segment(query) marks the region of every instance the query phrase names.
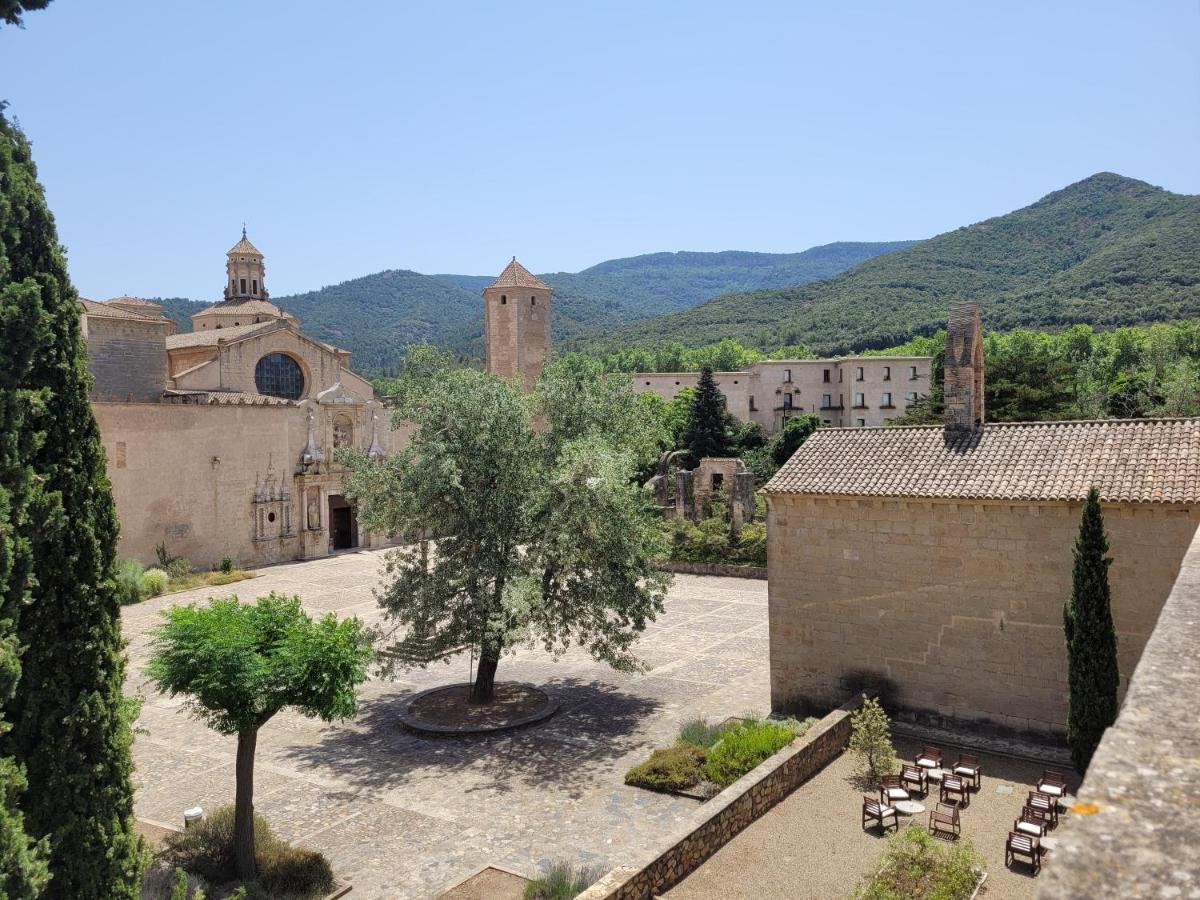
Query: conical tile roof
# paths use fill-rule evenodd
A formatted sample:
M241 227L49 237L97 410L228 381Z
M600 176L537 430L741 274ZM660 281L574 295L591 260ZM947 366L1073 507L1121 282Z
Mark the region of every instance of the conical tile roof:
M489 290L495 288L529 288L547 291L551 290L550 286L528 271L514 256L511 261L497 278L488 286Z

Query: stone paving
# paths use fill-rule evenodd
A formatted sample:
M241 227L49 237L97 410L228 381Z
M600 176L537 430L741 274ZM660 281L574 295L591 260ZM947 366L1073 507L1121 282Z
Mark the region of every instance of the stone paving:
M275 717L259 734L255 806L284 838L328 854L338 875L353 882L355 899L433 897L488 863L532 875L547 861L563 857L606 868L625 862L693 812L696 802L623 786L623 773L656 746L673 740L682 721L699 716L716 720L769 709L766 591L765 581L678 575L667 602L667 613L644 634L639 652L651 671L641 675L620 674L574 650L556 661L542 650L524 649L500 662L498 679L527 681L551 689L561 699L561 711L546 723L505 735L465 739L418 736L399 729L396 714L405 696L428 687L467 679L466 657L363 685L359 715L351 722L330 725L285 712ZM135 749L138 816L155 822L178 823L184 808L198 804L208 809L233 800L234 738L220 736L189 716L181 702L156 693L141 674L150 650L150 633L165 606L235 593L247 600L274 591L300 595L307 609L377 621L380 613L373 597L385 551L363 551L264 569L251 581L160 597L125 609L124 628L130 643L129 688L145 697Z

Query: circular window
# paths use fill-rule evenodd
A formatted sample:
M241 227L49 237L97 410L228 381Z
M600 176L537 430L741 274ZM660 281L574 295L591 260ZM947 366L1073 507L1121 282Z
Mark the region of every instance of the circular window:
M259 393L291 400L297 400L304 394L304 376L299 364L291 357L282 353L272 353L263 357L258 361L255 371L255 384Z
M276 521L276 515L274 512L270 512L267 517L268 521L272 523Z

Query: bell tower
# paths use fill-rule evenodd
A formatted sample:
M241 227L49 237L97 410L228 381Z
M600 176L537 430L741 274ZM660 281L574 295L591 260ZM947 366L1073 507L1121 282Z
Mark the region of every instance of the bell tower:
M552 288L529 271L514 257L495 281L482 291L485 304L485 347L487 372L509 379L520 378L526 391L531 391L542 373L551 345L550 325L552 305Z
M227 253L227 278L223 296L226 301L267 300L269 295L265 287L265 268L262 254L247 238L245 226L243 224L242 237Z

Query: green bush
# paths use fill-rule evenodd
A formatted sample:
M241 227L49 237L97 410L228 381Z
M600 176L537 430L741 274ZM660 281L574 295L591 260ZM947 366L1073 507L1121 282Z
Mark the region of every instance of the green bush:
M910 825L907 829L889 838L888 846L853 894L854 900L967 900L975 890L985 863L966 837L948 846L936 840L920 826Z
M270 897L296 896L301 897L324 895L332 889L334 878L331 866L326 858L318 852L280 844L256 853L259 870L258 882Z
M138 602L142 599L142 579L144 570L141 564L135 560L129 559L120 559L116 567L116 580L119 600L126 605Z
M163 594L168 586L169 582L169 577L167 573L157 568L153 568L144 572L141 578L141 590L143 595L150 597L157 596Z
M219 571L226 574L232 573L234 570L234 564L232 558L226 555L222 557L219 567Z
M718 742L728 726L724 724L709 725L707 721L702 719L695 719L684 723L680 731L678 741L708 749Z
M739 559L749 565L764 567L767 565L767 530L765 522L753 522L743 526L738 537L737 555Z
M603 875L603 869L576 865L568 861L556 861L546 868L541 876L533 880L526 886L523 896L525 900L572 900L589 887Z
M673 746L655 750L647 761L629 770L625 776L625 784L656 791L667 792L685 790L699 784L704 777L707 752L704 748L680 741Z
M705 768L708 778L720 787L726 787L787 745L797 736L792 724L750 719L730 726L708 755Z
M168 836L163 851L164 858L170 863L215 884L228 882L236 876L233 848L234 806L229 804L218 808L206 817L181 833ZM265 819L255 813L255 848L257 857L281 844Z

